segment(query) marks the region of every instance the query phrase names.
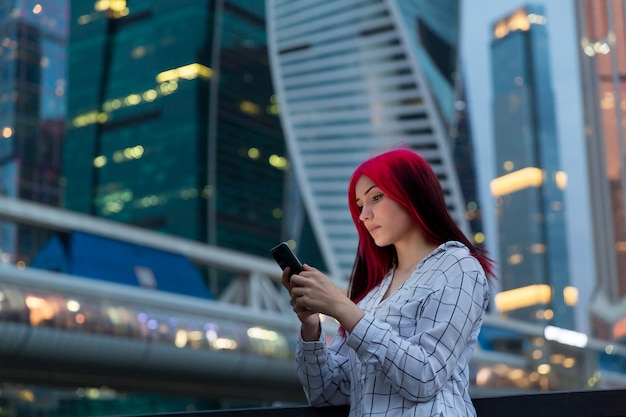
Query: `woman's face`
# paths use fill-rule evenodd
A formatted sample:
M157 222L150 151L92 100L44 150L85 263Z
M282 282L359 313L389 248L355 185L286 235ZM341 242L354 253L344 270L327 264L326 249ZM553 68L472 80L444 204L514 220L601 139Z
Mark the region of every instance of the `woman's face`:
M382 247L389 245L396 245L401 242L410 238L418 230L413 224L407 210L382 192L370 178L366 176L361 176L358 180L355 187L355 194L356 203L360 210L359 220L364 224L377 246Z

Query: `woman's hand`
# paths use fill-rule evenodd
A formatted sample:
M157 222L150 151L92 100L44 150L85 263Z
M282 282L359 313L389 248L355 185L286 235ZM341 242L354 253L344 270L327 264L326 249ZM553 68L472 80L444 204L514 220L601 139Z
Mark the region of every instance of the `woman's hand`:
M287 289L291 298L290 303L294 311L302 322L305 319L309 316L316 314L318 312L303 304L303 300L299 300L297 295L294 294L294 289L296 285L292 279L298 275L294 274L292 275L289 266L283 271L282 278L282 282L283 286Z
M305 325L314 325L309 317L319 312L337 319L346 330L350 331L364 315L363 311L350 300L345 293L336 286L330 278L317 269L305 264L304 270L297 274L292 275L289 280L289 271L283 273L283 284L289 291L291 298L291 304L298 317L303 324L303 333Z
M288 291L291 298L290 303L299 320L301 321L302 325L301 334L304 341L313 341L318 340L321 330L321 324L318 312L312 310L307 308L303 305L299 304L297 298L293 293L294 284L291 280L294 275L291 275L290 268L288 267L283 271L282 278L282 284Z

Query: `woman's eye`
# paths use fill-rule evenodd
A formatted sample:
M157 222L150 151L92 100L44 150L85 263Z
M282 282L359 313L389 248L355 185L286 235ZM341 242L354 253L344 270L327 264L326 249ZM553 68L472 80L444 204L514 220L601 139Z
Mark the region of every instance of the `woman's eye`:
M373 196L372 200L375 201L379 201L381 198L382 200L383 194L378 194L374 196Z

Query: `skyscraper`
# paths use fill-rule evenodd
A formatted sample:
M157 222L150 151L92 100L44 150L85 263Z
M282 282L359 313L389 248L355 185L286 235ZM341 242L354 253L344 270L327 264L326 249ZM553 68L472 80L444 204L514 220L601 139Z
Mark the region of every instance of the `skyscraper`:
M349 176L358 163L380 151L404 145L418 152L428 160L439 176L452 215L466 234L471 234L467 218L477 218L477 205L473 195L463 195L455 160L465 160L464 171L473 177L473 153L465 149L462 159L457 152L471 143L467 135L455 133L462 124L455 110L461 108L457 59L459 8L457 0L431 2L421 1L346 0L339 2L278 1L268 0L268 33L273 76L281 107L281 116L289 151L300 190L331 273L339 279L349 276L356 252L357 238L348 208L346 192Z
M139 3L94 1L72 2L69 77L72 87L68 99L68 129L64 155L64 173L67 180L65 202L66 208L244 252L269 257L269 249L287 235L284 225L285 204L290 204L286 173L289 167L267 60L264 8L261 1L159 0Z
M626 19L624 3L616 1L604 2L576 0L578 32L581 47L580 56L583 103L592 217L592 235L589 239L593 242L595 257L595 289L590 301L591 327L598 338L626 341L626 202L624 198L626 190L626 131L624 125L626 106L626 98L624 94L624 78L626 74Z
M68 33L67 26L67 12L68 4L67 0L49 1L26 0L19 2L0 2L0 192L11 197L30 200L56 206L61 201L61 147L64 135L66 73L65 58ZM48 232L30 227L0 222L0 249L4 261L16 262L23 265L28 263L41 244L47 240Z
M492 181L491 190L496 200L500 257L501 293L496 296L496 308L510 317L531 321L542 321L567 328L573 328L573 305L576 300L569 282L563 192L566 183L564 174L560 170L554 103L551 84L545 13L541 6L531 5L519 9L494 23L491 47L492 57L494 131L497 178Z

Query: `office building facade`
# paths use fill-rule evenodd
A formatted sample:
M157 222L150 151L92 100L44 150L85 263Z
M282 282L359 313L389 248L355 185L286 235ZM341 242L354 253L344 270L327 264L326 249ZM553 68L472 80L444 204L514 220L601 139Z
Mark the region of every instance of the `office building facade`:
M626 202L624 198L626 190L626 166L625 137L626 97L624 93L624 79L626 75L626 28L625 7L623 2L599 2L584 0L576 0L576 4L582 91L582 102L584 114L592 225L592 235L589 240L593 242L595 257L595 288L590 301L591 327L596 336L604 339L626 341Z
M546 14L541 6L532 5L518 9L494 23L491 47L493 87L493 111L496 169L496 177L491 184L491 190L495 199L498 230L501 292L496 297L496 308L508 317L534 322L538 321L572 329L574 325L573 307L576 301L575 292L569 282L563 191L566 184L565 174L559 169L559 155L553 94L551 85Z
M68 0L42 1L27 0L19 2L8 1L0 2L0 193L10 197L34 201L57 207L62 199L61 186L61 148L64 136L66 73L65 59L68 35L67 24ZM2 261L26 265L49 236L47 232L34 228L7 222L0 222L0 247Z
M349 212L346 192L350 174L361 161L382 151L402 146L415 150L429 161L440 178L451 213L463 230L472 238L468 218L479 219L475 195L464 196L455 160L465 160L464 170L473 176L473 156L469 135L455 133L462 125L463 102L459 101L459 73L457 64L459 5L456 0L437 1L349 0L338 2L318 2L267 0L268 32L273 77L281 108L281 117L296 178L330 272L340 280L349 276L356 252L357 236ZM475 184L470 183L468 190L475 194ZM474 208L470 216L468 206Z
M267 53L263 2L191 0L173 2L163 0L150 2L72 2L69 77L72 86L68 99L68 128L64 156L64 172L66 181L65 208L269 258L269 249L290 234L286 230L286 206L297 203L288 187L289 164L273 92Z

